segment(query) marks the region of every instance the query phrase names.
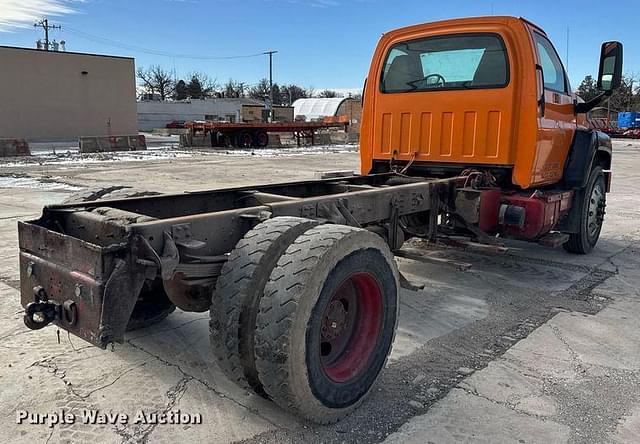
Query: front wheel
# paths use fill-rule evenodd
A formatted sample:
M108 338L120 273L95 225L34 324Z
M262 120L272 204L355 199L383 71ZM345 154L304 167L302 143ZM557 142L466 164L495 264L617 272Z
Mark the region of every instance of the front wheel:
M255 334L255 353L258 376L267 395L281 406L309 420L323 424L332 423L347 415L361 404L376 380L386 361L395 335L398 306L398 275L393 257L388 247L380 237L368 231L345 226L323 225L305 231L285 252L272 272L261 299Z
M580 205L579 212L580 216L579 227L579 232L570 234L569 240L563 246L567 251L578 254L587 254L593 249L599 239L604 219L606 203L606 188L604 174L601 166L598 165L592 168L582 199L578 204Z

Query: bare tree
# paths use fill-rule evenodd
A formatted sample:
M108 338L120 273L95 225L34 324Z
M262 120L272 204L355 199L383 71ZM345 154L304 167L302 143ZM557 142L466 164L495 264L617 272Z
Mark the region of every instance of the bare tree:
M139 67L136 74L138 79L140 80L140 85L144 91L148 94L155 94L155 84L152 79L151 75L147 73L146 69Z
M622 77L622 82L620 87L614 91L609 100L610 108L611 110L620 111L640 111L640 90L637 88L639 84L638 76L633 74L627 74Z
M325 89L319 93L318 97L325 98L333 98L340 97L339 93L336 92L336 91Z
M152 94L159 94L162 101L164 101L172 95L175 86L172 74L168 71L165 70L158 65L153 65L146 69L142 67L138 68L137 73L137 78L141 81L141 85L146 92Z
M255 99L260 100L264 100L269 97L270 93L270 87L268 79L264 78L255 85L250 88L249 93L249 97Z
M211 77L204 73L200 72L193 72L190 76L190 80L187 84L188 95L192 98L206 98L214 96L219 88L219 85L216 79Z
M292 104L297 100L301 98L308 98L307 91L303 88L294 84L290 84L285 86L281 87L281 91L283 95L283 99L285 99L288 104Z
M222 92L224 97L233 98L238 98L245 97L245 90L243 82L238 82L232 79L229 79L223 88Z
M640 78L637 74L632 73L626 74L622 77L621 86L615 90L603 105L613 111L640 111ZM587 101L595 97L601 93L597 88L596 81L591 75L587 75L580 84L577 90L577 94L583 99Z
M311 98L315 96L316 92L315 88L313 86L309 86L305 89L306 93L306 97Z

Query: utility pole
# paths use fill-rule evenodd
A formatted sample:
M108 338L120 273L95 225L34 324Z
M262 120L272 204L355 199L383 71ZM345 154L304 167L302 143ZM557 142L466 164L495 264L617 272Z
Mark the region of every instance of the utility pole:
M269 55L269 84L270 88L269 95L270 104L269 105L269 121L273 121L273 54L279 53L277 51L268 51L262 54Z
M48 19L44 18L39 22L35 23L34 26L36 28L41 26L44 30L45 34L45 38L44 47L46 51L49 51L50 44L49 41L49 30L57 29L61 29L61 26L57 25L49 25Z

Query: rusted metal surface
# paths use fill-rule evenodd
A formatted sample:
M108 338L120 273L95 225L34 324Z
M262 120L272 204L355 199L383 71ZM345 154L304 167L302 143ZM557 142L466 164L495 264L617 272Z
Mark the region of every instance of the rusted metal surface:
M228 254L245 234L260 221L277 216L297 216L333 223L364 227L380 226L383 231L397 227L388 240L398 244L399 217L429 211L434 202L431 193L445 194L454 178L384 185L391 175L365 176L191 193L48 206L38 221L20 224L22 301L25 308L31 304L30 321L48 315L59 326L101 347L121 340L143 284L161 278L170 301L183 310L200 312L209 309L212 291ZM34 295L34 287L42 287L45 297L38 300ZM41 325L28 322L31 329Z
M467 271L471 268L471 264L469 263L462 262L446 259L419 254L408 251L402 250L393 252L396 256L411 260L427 263L451 266L455 268L460 271Z
M103 276L110 272L111 258L103 253L99 248L77 239L70 238L34 225L20 224L20 244L22 249L19 263L21 279L21 303L27 308L29 304L51 301L61 304L70 300L77 305L77 320L72 324L68 323L57 313L53 319L47 319L47 323L54 321L61 327L96 345L103 346L100 339L100 322L104 293L104 285ZM36 293L33 288L40 288ZM29 327L34 327L26 322Z
M21 291L21 301L24 308L32 304L25 323L30 328L40 328L51 322L96 345L104 347L110 342L121 340L138 294L145 279L146 267L135 264L137 249L126 243L116 243L105 248L80 239L59 233L36 224L20 223L19 228ZM45 322L33 323L35 319L47 314Z
M137 265L135 261L135 251L126 257L115 261L115 266L105 285L104 296L98 335L100 346L104 347L109 343L122 341L128 323L141 290L146 278L144 267Z
M500 243L488 244L475 242L468 240L442 237L439 241L445 245L470 251L475 251L484 253L488 253L500 255L506 254L509 250L509 248Z
M195 280L189 279L185 273L179 272L171 279L163 282L164 289L172 303L184 311L199 312L204 312L210 309L212 292L216 281L220 273L221 265L216 265L215 269L210 271L211 274L206 278Z

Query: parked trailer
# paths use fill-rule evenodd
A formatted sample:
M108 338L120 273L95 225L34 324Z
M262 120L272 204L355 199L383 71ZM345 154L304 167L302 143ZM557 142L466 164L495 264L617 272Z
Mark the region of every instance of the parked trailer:
M399 286L414 288L398 271L393 255L428 260L401 250L405 240L411 237L502 250L498 238L507 237L560 246L573 253L585 254L593 249L600 236L611 178L611 140L604 134L586 127L585 115L621 84L622 44L613 41L602 44L598 85L602 93L584 104L571 94L560 59L542 29L521 18L488 16L407 27L384 34L374 55L364 92L360 176L171 195L147 196L110 188L83 196L68 204L47 206L38 220L19 223L21 291L25 325L34 330L53 323L100 347L123 340L126 330L157 322L176 308L197 312L210 311L211 349L225 375L238 384L268 397L284 408L318 423L334 422L360 406L385 364L397 326ZM227 131L237 139L242 131L314 131L319 125L303 123L246 125L204 123L201 131Z
M321 122L300 122L246 123L233 123L206 121L185 122L185 127L191 130L191 137L211 135L211 147L240 147L245 148L254 147L265 148L269 142L268 133L293 133L299 147L303 140L314 144L316 131L335 128L347 130L349 123L346 119L328 119Z

